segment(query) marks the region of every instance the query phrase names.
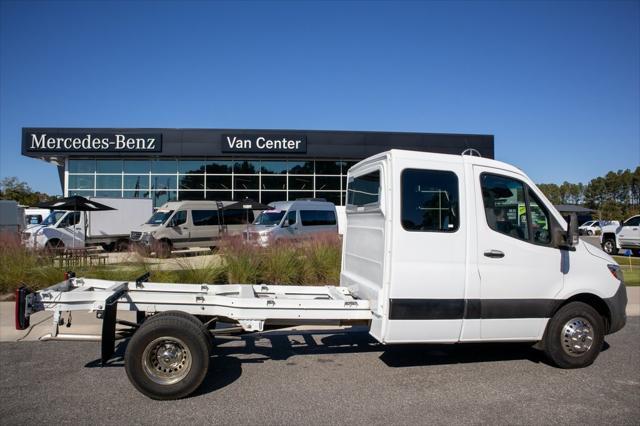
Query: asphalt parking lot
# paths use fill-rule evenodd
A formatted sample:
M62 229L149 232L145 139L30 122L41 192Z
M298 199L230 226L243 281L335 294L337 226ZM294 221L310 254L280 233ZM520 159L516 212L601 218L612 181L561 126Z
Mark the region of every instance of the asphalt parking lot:
M334 335L327 332L279 333L233 340L217 339L217 347L206 382L197 394L184 400L161 402L150 400L135 391L128 381L120 360L105 368L98 367L99 344L88 342L24 342L0 344L0 418L2 424L52 423L193 424L451 424L469 423L528 424L638 424L640 414L640 317L630 317L628 324L621 332L607 337L605 349L592 367L579 370L561 370L547 365L540 353L523 344L435 345L382 347L362 332L342 332ZM124 343L118 347L118 354L123 354Z

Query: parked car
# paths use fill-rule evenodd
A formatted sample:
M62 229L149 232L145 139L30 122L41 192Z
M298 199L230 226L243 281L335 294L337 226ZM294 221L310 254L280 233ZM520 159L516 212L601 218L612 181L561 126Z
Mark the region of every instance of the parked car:
M100 246L107 251L116 250L125 250L128 245L130 229L144 222L152 212L152 199L100 198L89 197L90 199L114 208L116 210L83 212L75 211L63 211L55 210L39 224L28 229L23 233L24 242L29 246L35 248L52 248Z
M39 225L51 214L51 210L47 209L37 208L25 208L25 217L26 227L29 228L34 226Z
M248 239L264 246L279 240L317 233L338 233L337 213L335 205L330 202L311 199L300 199L302 200L273 202L268 205L274 209L264 211L258 216L249 229Z
M225 234L241 234L246 228L247 224L253 222L255 215L254 210L234 209L221 209L223 207L234 203L230 201L179 201L177 202L169 202L160 207L146 222L131 231L130 236L130 241L139 245L148 250L156 251L158 255L165 256L169 254L171 250L195 247L201 247L212 248L218 245L219 238Z
M600 242L604 251L609 254L617 254L620 249L631 249L636 256L640 256L640 214L629 218L620 224L614 223L604 226L600 238Z

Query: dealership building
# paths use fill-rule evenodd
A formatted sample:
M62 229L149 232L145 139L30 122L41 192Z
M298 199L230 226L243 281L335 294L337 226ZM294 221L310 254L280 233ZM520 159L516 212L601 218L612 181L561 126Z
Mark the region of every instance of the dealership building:
M156 207L170 200L238 200L248 197L263 203L302 198L324 198L340 206L345 204L346 174L350 166L367 157L391 149L402 149L459 155L469 149L483 157L494 158L494 137L490 135L338 131L132 128L24 128L22 132L22 155L41 159L57 166L64 195L136 198L152 198Z

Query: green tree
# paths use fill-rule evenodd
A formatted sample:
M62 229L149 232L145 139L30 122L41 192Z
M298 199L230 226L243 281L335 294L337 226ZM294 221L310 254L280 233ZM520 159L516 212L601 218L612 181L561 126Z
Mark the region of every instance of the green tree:
M6 177L0 181L0 199L9 199L17 201L20 205L31 206L38 203L52 199L53 197L41 192L34 192L26 182L21 181L16 177Z

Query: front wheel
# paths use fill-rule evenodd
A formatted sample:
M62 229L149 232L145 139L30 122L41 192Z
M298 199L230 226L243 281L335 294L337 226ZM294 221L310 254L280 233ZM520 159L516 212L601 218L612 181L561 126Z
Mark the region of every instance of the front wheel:
M588 230L587 233L588 236L593 236L594 232L592 230Z
M601 315L592 307L582 302L572 302L559 309L557 313L550 319L544 339L545 353L552 363L561 368L569 369L586 367L592 364L600 352L604 339L604 321Z
M145 321L135 333L128 344L125 354L125 370L130 381L140 392L153 399L164 400L179 399L187 396L193 392L201 385L208 371L210 351L208 342L200 326L182 316L166 315L153 320Z
M603 241L602 246L603 250L609 255L613 255L617 254L618 251L616 247L615 240L611 238L608 238Z

